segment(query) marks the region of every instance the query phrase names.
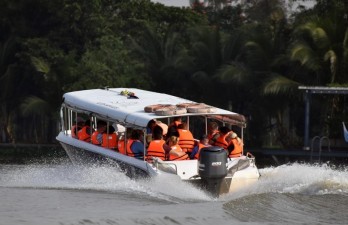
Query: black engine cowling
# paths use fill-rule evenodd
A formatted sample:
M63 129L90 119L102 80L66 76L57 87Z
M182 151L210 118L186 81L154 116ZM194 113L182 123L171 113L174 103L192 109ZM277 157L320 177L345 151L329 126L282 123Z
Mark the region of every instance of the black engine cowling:
M210 192L214 195L219 195L221 183L226 176L228 171L226 166L227 162L227 153L224 149L220 147L212 146L213 147L208 147L201 149L199 158L198 167L198 173L201 177L203 186Z

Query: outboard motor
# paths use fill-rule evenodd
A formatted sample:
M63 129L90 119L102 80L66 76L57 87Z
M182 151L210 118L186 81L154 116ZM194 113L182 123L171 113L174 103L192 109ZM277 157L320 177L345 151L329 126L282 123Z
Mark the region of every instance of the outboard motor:
M220 194L220 190L221 184L226 176L228 171L226 166L227 162L227 152L223 148L215 146L210 147L201 148L198 164L198 173L200 176L202 181L203 187L207 189L212 195L217 196Z

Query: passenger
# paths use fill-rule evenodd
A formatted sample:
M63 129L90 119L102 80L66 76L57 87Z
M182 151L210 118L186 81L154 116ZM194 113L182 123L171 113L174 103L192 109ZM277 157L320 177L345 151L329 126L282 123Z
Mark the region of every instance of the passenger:
M229 154L228 156L229 158L233 158L240 157L243 153L243 148L244 144L242 140L237 135L237 134L232 131L227 135L226 140L229 144L228 143L227 149Z
M126 139L128 143L128 141L131 137L132 131L134 131L130 128L127 128L127 133L126 131L127 136L126 138L125 133L123 133L119 136L118 143L118 150L120 153L125 155L126 153L126 145L125 143Z
M168 128L168 132L166 136L166 142L168 145L169 137L174 136L179 137L179 133L176 127L174 126L172 126Z
M210 122L208 125L208 136L207 136L209 140L209 144L211 145L215 145L214 144L219 136L218 124L215 122Z
M229 143L226 140L226 138L228 134L231 130L227 127L220 127L219 130L219 136L215 142L214 145L217 146L221 147L227 150L227 147Z
M173 120L172 125L175 125L173 126L178 127L181 123L182 125L182 117L175 117Z
M133 130L130 138L127 142L127 155L130 156L134 157L138 159L143 160L144 158L144 145L141 141L142 136L140 130Z
M169 160L173 161L182 160L188 160L189 158L188 154L182 150L178 143L179 141L179 137L175 136L171 136L170 138L169 136L169 146L171 149L169 153Z
M97 123L97 130L92 133L92 135L91 139L93 144L97 145L101 145L102 141L103 137L102 139L102 134L105 132L107 124L106 122L102 120L98 120Z
M195 145L195 141L193 136L190 130L188 130L187 123L183 123L178 126L179 139L179 143L178 143L182 149L182 150L188 154L192 154L191 153Z
M168 128L169 129L172 127L178 128L179 125L182 124L182 118L180 117L175 117L171 123L170 124Z
M146 141L148 145L151 142L152 138L152 136L153 130L156 125L156 121L157 120L153 119L149 121L146 128L146 134L147 132Z
M118 145L117 145L118 147L117 148L119 153L124 154L126 154L125 147L125 140L124 133L123 133L119 135L118 138L118 143L117 141Z
M149 121L146 128L147 135L146 137L146 141L147 145L149 144L152 139L152 135L154 127L156 126L160 126L162 128L163 132L163 136L167 136L166 135L168 131L168 125L160 121L155 121L157 120L153 119Z
M149 144L146 155L147 159L147 160L151 160L152 157L157 157L161 159L161 160L165 160L168 158L167 156L169 152L171 149L165 142L163 139L163 129L159 126L155 126L153 130L153 139Z
M106 128L102 134L102 139L101 146L106 148L116 150L117 146L117 134L115 133L115 129L114 127L110 125L107 130Z
M85 141L86 142L90 142L91 140L91 135L94 130L90 127L90 123L91 123L89 119L87 120L86 120L83 127L78 131L77 135L79 140Z
M71 128L71 136L74 138L78 139L78 131L84 126L85 122L81 117L77 117L75 122Z
M190 156L191 159L199 159L199 155L202 148L208 147L212 145L209 144L209 141L208 136L204 134L204 135L201 136L200 141L194 148Z
M168 125L160 121L156 121L156 126L160 126L162 128L163 132L163 137L165 137L167 135L168 131Z

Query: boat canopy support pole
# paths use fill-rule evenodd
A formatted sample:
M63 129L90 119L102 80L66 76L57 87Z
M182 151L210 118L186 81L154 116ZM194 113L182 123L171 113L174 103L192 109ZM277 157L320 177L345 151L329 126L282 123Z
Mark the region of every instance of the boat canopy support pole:
M304 93L305 103L305 116L304 133L304 150L310 150L309 141L309 127L310 121L309 123L310 112L310 108L311 94L309 90L306 90L305 95Z
M298 89L306 91L305 92L304 96L305 104L305 124L304 131L304 145L303 149L306 150L310 150L309 141L309 129L310 109L310 105L312 94L336 94L334 95L340 94L347 95L348 93L348 87L332 87L306 86L299 86Z

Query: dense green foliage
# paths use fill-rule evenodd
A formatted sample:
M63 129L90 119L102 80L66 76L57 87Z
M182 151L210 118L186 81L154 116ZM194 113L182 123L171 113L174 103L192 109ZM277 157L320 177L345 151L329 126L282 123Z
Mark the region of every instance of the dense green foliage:
M303 139L303 93L298 89L298 85L317 86L345 86L348 82L347 68L348 64L348 5L342 0L318 0L316 5L312 8L288 12L280 0L262 0L246 5L229 6L227 1L211 1L209 5L193 3L189 8L168 7L145 0L63 0L59 1L41 0L5 0L0 2L0 142L49 143L53 142L57 133L58 115L62 94L67 91L104 87L134 87L167 93L232 110L247 116L248 122L245 139L249 146L278 145L285 147L302 145ZM312 135L327 135L331 138L342 138L340 121L346 119L347 102L345 96L316 96L312 103L313 111L311 126Z

